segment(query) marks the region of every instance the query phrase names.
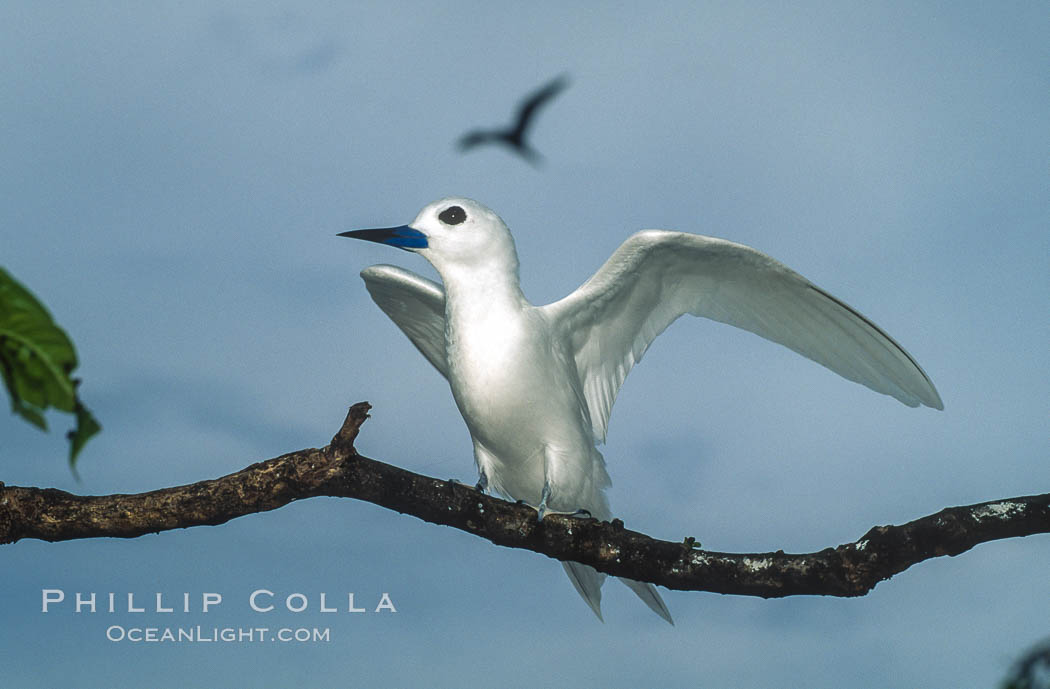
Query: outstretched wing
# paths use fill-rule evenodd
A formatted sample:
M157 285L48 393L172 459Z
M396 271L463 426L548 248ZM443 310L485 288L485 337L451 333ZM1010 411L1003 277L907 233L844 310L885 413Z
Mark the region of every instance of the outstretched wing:
M500 140L494 132L481 130L472 130L461 137L457 144L459 151L466 151L479 145L493 141Z
M543 308L559 333L571 343L597 440L604 441L608 419L618 390L633 365L639 361L654 338L682 314L689 313L733 325L783 345L845 377L911 406L923 405L944 409L935 387L913 358L874 323L778 261L752 248L720 239L678 232L647 230L630 237L584 285L567 297Z
M517 118L513 129L514 135L520 139L530 124L537 110L568 86L568 79L565 75L561 75L527 97L519 107Z
M415 273L390 265L376 265L363 270L361 275L371 296L376 303L409 338L416 347L439 372L447 378L448 368L445 350L445 296L442 286Z

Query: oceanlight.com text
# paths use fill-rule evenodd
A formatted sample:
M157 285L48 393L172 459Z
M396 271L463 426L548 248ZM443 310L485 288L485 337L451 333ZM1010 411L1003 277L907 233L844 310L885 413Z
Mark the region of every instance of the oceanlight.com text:
M278 628L274 629L263 627L208 627L199 625L182 627L127 627L119 625L111 625L105 630L106 639L112 642L149 643L247 643L270 642L295 643L330 643L330 628Z

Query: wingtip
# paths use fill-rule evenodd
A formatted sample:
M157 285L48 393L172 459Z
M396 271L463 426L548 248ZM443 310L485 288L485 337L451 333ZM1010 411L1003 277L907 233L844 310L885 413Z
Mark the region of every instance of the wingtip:
M936 410L940 411L944 411L944 404L938 391L930 378L922 368L905 351L905 354L912 362L918 370L921 375L925 385L918 395L922 404Z
M911 406L926 406L939 411L944 411L944 404L936 388L932 382L922 369L918 368L926 385L915 393L918 399L918 403Z
M902 387L884 392L886 394L894 398L901 403L911 408L927 407L939 411L943 411L944 405L940 397L935 388L931 385L923 389L918 390L910 389L911 390Z

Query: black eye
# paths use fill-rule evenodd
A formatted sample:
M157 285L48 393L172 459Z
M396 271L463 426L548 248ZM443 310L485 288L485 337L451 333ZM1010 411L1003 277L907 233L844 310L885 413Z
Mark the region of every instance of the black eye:
M448 225L456 225L465 221L466 217L465 211L459 206L453 205L441 212L438 216L441 221Z

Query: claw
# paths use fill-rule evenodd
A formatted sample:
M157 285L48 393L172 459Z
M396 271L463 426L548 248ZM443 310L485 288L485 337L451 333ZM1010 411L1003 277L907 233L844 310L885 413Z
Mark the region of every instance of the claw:
M542 522L544 518L549 512L548 503L548 499L550 496L551 490L549 481L545 481L542 491L540 504L537 508L538 517L537 521Z
M541 496L541 500L537 510L538 516L537 521L542 522L545 517L550 514L558 514L576 518L592 518L592 514L587 509L578 509L573 512L561 512L552 510L547 506L551 491L549 482L545 482Z

